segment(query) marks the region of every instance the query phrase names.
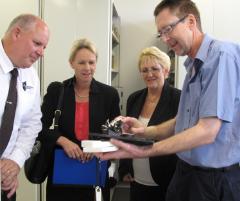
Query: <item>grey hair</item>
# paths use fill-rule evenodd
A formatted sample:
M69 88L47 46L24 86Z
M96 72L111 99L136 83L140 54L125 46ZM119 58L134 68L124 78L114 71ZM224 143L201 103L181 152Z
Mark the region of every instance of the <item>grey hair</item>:
M27 30L31 27L36 23L39 18L40 20L40 18L32 14L22 14L18 16L13 19L9 25L7 29L6 33L10 32L15 26L19 26L21 28L25 30Z

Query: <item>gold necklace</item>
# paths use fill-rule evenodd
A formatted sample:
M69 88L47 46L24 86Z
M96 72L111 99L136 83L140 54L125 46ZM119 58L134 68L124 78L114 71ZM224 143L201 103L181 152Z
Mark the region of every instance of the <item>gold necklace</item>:
M79 95L79 93L74 87L75 94L79 99L86 98L90 97L88 96L90 95L84 95L86 96Z

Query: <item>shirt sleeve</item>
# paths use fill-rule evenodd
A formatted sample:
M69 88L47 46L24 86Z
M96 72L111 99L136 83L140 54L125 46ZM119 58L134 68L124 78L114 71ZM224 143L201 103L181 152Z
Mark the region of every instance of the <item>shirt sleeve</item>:
M220 52L219 54L215 54L213 58L207 63L206 67L203 71L201 85L200 108L200 118L212 116L215 116L224 121L231 122L234 114L234 103L236 94L237 74L237 67L236 62L233 56L232 56L226 52Z
M239 83L238 80L237 76L239 75L239 71L237 63L235 58L227 53L225 53L220 56L218 80L218 87L217 94L218 92L217 112L217 116L221 119L230 122L232 122L234 114L236 95L237 97L237 88Z

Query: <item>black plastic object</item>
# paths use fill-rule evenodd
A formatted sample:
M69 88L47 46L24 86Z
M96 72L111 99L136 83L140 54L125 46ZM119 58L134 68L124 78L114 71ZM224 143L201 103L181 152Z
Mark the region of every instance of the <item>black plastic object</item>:
M114 133L113 131L109 131L108 134L94 133L90 133L90 139L95 140L110 140L111 138L123 141L124 142L140 146L152 146L154 142L154 140L150 139L148 139L136 136L132 134L123 134L119 135L118 133Z

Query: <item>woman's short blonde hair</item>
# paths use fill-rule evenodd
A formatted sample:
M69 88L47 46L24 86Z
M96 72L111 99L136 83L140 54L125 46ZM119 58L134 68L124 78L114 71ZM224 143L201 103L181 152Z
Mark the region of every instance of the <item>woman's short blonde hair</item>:
M94 44L89 40L85 38L77 40L73 43L73 45L71 49L69 58L69 62L72 62L74 59L78 51L82 49L87 49L92 52L92 53L96 55L96 60L98 56L97 50Z
M140 68L142 63L147 60L155 60L165 69L170 70L171 63L170 58L166 53L162 51L158 48L154 46L150 46L152 47L148 47L142 50L142 52L140 53L138 65L140 70Z

